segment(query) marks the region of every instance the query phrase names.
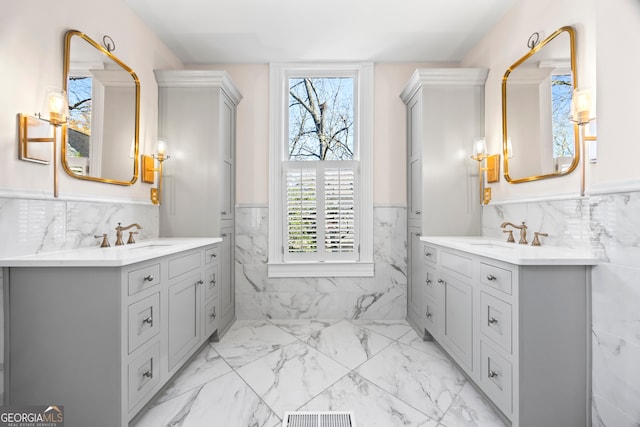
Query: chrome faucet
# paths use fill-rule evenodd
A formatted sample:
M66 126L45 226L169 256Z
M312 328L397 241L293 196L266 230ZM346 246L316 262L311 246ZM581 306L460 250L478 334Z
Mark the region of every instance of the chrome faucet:
M521 222L523 223L519 226L512 224L514 223L508 222L503 222L500 226L501 228L505 228L506 226L510 226L516 229L520 229L520 235L519 244L527 244L527 236L526 234L527 230L527 226L526 226L524 221Z
M115 246L124 245L124 243L122 239L122 232L127 230L135 226L138 230L143 228L138 224L136 223L123 227L121 225L119 222L116 228L116 241ZM135 243L135 242L132 237L133 231L131 234L130 232L130 237L128 243Z

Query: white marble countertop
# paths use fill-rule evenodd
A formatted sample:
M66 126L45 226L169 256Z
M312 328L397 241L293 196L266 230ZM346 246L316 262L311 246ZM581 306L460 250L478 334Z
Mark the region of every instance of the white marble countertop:
M542 245L537 247L515 243L486 238L481 236L447 237L420 237L423 242L450 248L489 258L517 265L594 265L598 263L598 259L587 249L574 249Z
M164 238L141 241L134 244L104 248L94 247L40 253L38 254L14 257L0 258L0 267L51 267L55 266L78 267L113 267L124 266L175 253L218 243L223 239L217 238Z

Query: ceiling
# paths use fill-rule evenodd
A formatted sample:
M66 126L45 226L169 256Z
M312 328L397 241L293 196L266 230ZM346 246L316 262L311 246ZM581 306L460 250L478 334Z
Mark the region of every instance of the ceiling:
M124 0L134 11L185 64L240 63L257 63L287 61L348 61L401 62L458 62L503 15L516 0L180 0Z

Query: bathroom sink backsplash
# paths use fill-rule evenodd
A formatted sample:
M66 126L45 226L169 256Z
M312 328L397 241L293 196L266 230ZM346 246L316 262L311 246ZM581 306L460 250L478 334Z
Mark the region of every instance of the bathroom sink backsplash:
M94 235L109 234L111 244L115 244L115 228L119 222L126 224L138 221L142 227L135 239L139 241L158 237L159 212L157 207L145 204L127 203L112 203L12 198L0 198L0 233L5 243L0 246L0 257L20 256L59 250L97 246L101 243Z

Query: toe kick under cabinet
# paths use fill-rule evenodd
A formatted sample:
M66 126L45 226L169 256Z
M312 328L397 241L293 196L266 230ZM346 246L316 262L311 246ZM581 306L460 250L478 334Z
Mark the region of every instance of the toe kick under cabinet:
M6 325L5 405L63 405L66 425L100 427L127 426L131 420L209 338L214 338L218 327L218 270L219 248L217 243L120 266L32 266L4 268L6 312ZM110 252L118 248L100 249Z
M434 339L514 426L524 427L589 426L590 395L590 270L589 261L581 265L558 265L557 260L547 264L521 265L434 244L440 238L433 238L423 246L423 288L424 308L419 326L426 339ZM531 247L524 249L515 245L512 250L531 251Z

